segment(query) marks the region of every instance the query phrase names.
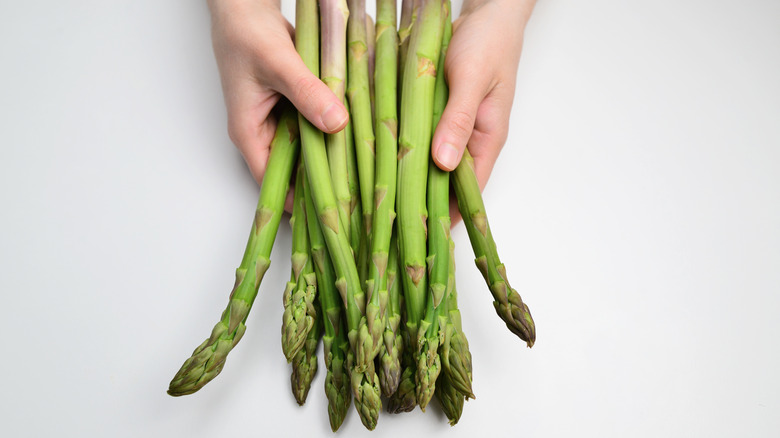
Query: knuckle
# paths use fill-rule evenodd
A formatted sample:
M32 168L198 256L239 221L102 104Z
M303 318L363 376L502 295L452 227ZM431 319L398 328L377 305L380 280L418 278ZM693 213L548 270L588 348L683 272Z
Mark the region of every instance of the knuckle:
M461 138L468 139L472 131L474 123L473 117L468 112L461 110L457 110L452 113L447 122L447 128L456 135Z
M314 99L317 93L317 83L307 76L302 76L292 81L291 86L292 86L291 93L294 95L290 96L295 102L296 106L308 106Z

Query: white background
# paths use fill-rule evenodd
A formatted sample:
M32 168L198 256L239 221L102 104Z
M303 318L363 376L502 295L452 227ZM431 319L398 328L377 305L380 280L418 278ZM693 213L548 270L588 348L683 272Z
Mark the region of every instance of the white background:
M492 225L512 281L531 308L539 329L536 347L527 350L494 315L490 297L474 265L463 225L455 228L460 299L474 360L475 400L466 404L461 423L450 429L438 406L401 416L382 415L373 437L394 436L653 437L775 437L780 433L780 11L780 2L769 0L618 1L541 0L528 27L509 139L484 194ZM289 272L290 231L283 222L272 257L274 261L249 318L246 336L231 354L223 373L196 395L173 399L164 393L170 379L190 352L206 337L226 303L254 211L258 188L228 138L219 79L211 50L208 13L204 1L52 1L0 2L0 327L2 331L0 434L11 437L330 436L320 372L305 407L297 407L289 389L289 370L280 349L281 293ZM367 434L352 408L339 435Z

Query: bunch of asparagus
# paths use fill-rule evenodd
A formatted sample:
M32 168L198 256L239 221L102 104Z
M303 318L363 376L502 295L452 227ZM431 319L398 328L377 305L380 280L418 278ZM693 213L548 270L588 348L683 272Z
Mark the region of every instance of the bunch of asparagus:
M269 257L280 224L288 185L294 175L294 206L290 221L292 232L291 277L283 292L282 351L292 367L291 387L298 404L304 403L318 366L316 352L321 338L326 372L325 385L331 429L336 432L353 400L363 425L375 429L384 396L389 413L409 412L419 405L423 411L435 395L453 426L459 420L465 399L473 398L471 357L458 310L452 240L450 236L449 196L452 184L479 268L495 301L495 309L511 331L532 347L536 330L527 306L509 283L491 232L469 152L452 174L439 169L430 158L431 137L449 97L442 66L452 30L448 0L403 0L399 29L396 25L396 0L377 0L376 26L365 13L365 0L296 0L296 48L307 66L350 108L350 122L344 131L325 135L292 108L285 108L279 121L247 246L226 308L210 336L187 359L170 384L168 393L176 397L196 392L220 373L228 355L244 334L246 320L270 261Z

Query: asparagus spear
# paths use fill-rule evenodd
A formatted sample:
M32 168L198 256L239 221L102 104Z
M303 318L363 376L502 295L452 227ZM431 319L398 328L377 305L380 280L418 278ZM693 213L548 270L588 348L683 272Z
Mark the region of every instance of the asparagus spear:
M400 361L403 348L402 336L399 332L402 311L401 288L401 281L398 277L398 269L399 265L396 234L392 235L389 251L389 260L387 270L387 288L389 297L386 316L386 324L384 329L383 338L378 355L381 365L380 384L383 393L386 397L390 397L397 391L402 371Z
M397 390L388 400L388 412L396 414L406 412L411 412L416 405L415 384L415 369L413 364L403 361L404 367L399 382ZM408 357L405 350L404 352L404 360ZM410 353L408 359L414 361Z
M415 372L416 367L415 360L412 350L408 347L411 343L409 332L405 330L401 333L403 341L403 346L401 364L403 368L396 392L388 399L388 412L395 413L409 412L413 410L417 403L416 397ZM406 324L405 315L402 319L402 324Z
M464 401L469 398L475 398L472 389L472 374L471 355L469 351L468 342L462 329L461 318L457 303L457 293L455 285L454 242L450 238L450 266L448 282L448 292L445 296L445 302L441 305L446 308L448 315L439 352L443 369L437 381L435 393L443 409L449 420L450 425L454 426L459 420L462 413Z
M288 362L292 362L305 343L309 332L314 325L316 316L314 305L316 297L316 278L310 257L309 239L306 221L302 177L305 170L300 162L296 175L296 183L294 191L294 206L290 221L292 232L292 268L291 281L287 283L283 296L284 309L282 327L282 350Z
M347 95L352 109L351 114L355 154L359 184L361 215L363 220L359 236L359 242L355 255L361 287L365 285L367 278L368 261L370 254L370 238L372 222L371 216L373 212L374 162L374 139L369 73L369 47L367 27L368 16L365 12L365 0L348 0L350 14L347 26L348 45L347 58L348 62ZM365 366L363 347L357 347L361 349L356 352L357 364L361 369Z
M461 416L465 399L465 398L452 384L446 373L442 373L438 378L435 390L435 394L440 403L443 411L447 417L451 426L454 426L459 420Z
M351 199L351 209L350 224L348 232L351 247L357 268L361 286L364 285L367 279L368 259L369 255L368 238L365 231L360 194L359 175L351 118L346 128L347 132L346 136L347 140L347 159L348 177ZM358 306L365 308L365 302L361 301ZM366 298L362 294L361 299Z
M338 202L340 230L348 236L355 263L359 252L363 224L359 201L359 189L354 151L353 122L351 117L347 126L343 131L327 136L327 157L335 194ZM349 13L346 0L320 0L320 9L322 28L322 67L321 78L344 103L349 111L349 104L345 97L345 87L347 75L347 55L346 32ZM345 416L351 400L351 382L348 378L350 371L346 360L349 348L347 341L340 305L331 301L328 305L328 318L334 333L324 338L326 352L330 352L326 358L328 370L325 385L329 403L328 411L332 431L338 430ZM309 232L320 240L319 263L333 269L324 241L325 240L318 223L316 229ZM313 201L311 201L312 216L316 219ZM331 278L328 283L335 287L335 280ZM323 277L328 270L323 267ZM336 274L331 272L330 278ZM327 305L323 301L323 309ZM360 308L363 303L357 303Z
M426 313L419 330L425 334L419 338L421 342L417 359L417 401L423 411L434 394L435 383L441 369L440 358L438 352L440 341L440 329L444 329L447 319L447 314L441 304L446 302L450 260L449 247L451 221L449 215L449 173L438 168L433 161L429 160L427 193L428 217L427 227L428 235L428 255L427 260L429 276L428 295ZM448 92L444 77L444 61L451 34L451 22L449 14L449 2L443 1L443 18L445 25L442 35L441 54L438 61L434 93L432 129L435 130L448 99Z
M365 13L366 25L366 38L368 57L367 61L368 67L368 86L372 118L374 124L376 119L375 106L375 73L376 51L376 26L371 16Z
M304 184L307 222L311 243L311 250L318 282L318 296L322 311L322 324L324 329L323 342L326 369L325 390L328 401L328 411L330 424L333 431L337 431L342 423L351 402L351 390L349 378L349 370L346 366L346 357L349 345L346 337L342 307L338 293L335 287L335 274L313 203L311 195L311 189L304 175Z
M450 271L448 281L449 292L445 296L446 303L441 304L447 309L448 318L445 328L445 334L440 349L440 354L443 371L442 375L446 375L450 385L467 398L475 398L472 388L472 364L468 341L462 329L461 316L457 304L457 293L455 281L454 250L454 242L450 238Z
M371 114L371 98L369 94L368 69L368 44L366 26L365 0L349 0L350 15L347 25L348 44L347 59L348 72L347 79L348 86L347 95L350 102L355 156L357 164L358 187L360 194L361 215L363 222L358 232L358 241L355 256L361 285L365 284L368 265L368 234L370 229L371 213L373 202L372 196L366 194L371 190L363 185L370 183L373 185L374 171L374 137ZM365 316L358 321L357 336L350 340L354 346L354 366L361 370L365 370L369 361L376 355L371 336L368 335Z
M362 214L362 205L360 201L360 191L358 178L357 161L355 150L352 119L350 119L345 130L345 134L347 150L347 176L350 195L350 220L348 229L350 245L353 251L356 264L358 261L358 255L361 245L361 239L364 239L364 230ZM350 108L347 99L345 105L349 112Z
M176 396L191 394L197 391L219 374L223 368L228 354L244 335L246 318L256 297L260 283L270 264L270 255L283 211L284 202L293 168L299 152L298 129L295 112L289 108L284 111L278 124L276 133L272 142L268 166L261 188L256 212L249 238L240 266L236 271L236 279L227 307L207 340L197 347L190 358L186 360L171 382L168 391L169 395Z
M304 172L302 162L299 161L295 182L293 212L290 220L292 231L292 280L288 285L284 294L285 311L283 315L282 334L282 347L288 362L292 363L291 385L293 393L300 406L304 404L314 375L317 369L316 349L321 335L316 307L317 283L312 260L310 256L310 246L307 226L303 180Z
M368 50L366 24L365 0L348 0L349 10L349 17L347 30L348 40L348 85L347 94L351 107L351 118L353 123L355 147L357 159L363 217L366 236L370 235L372 222L371 217L373 212L374 168L374 144L375 140L372 125L368 70Z
M496 245L491 233L484 204L482 198L475 172L473 158L466 149L461 162L453 172L453 186L455 190L459 208L465 223L475 256L475 262L483 276L495 300L494 305L497 313L504 321L509 329L521 339L526 342L528 347L532 347L535 341L535 325L528 308L519 295L511 286L508 281L505 267L498 257Z
M416 320L412 326L409 325L409 307L419 307L419 300L410 300L408 295L411 294L407 288L407 270L404 266L400 285L404 295L404 311L401 320L402 331L401 336L403 348L401 359L402 370L396 391L388 402L387 410L392 413L411 412L417 404L415 393L415 362L412 356L412 350L416 345L417 329ZM417 21L418 5L418 0L401 0L401 19L398 30L398 76L402 82L398 92L400 102L401 126L404 127L415 120L410 113L413 107L410 94L403 94L404 86L407 81L405 71L406 61L409 45L409 37L412 31L412 25ZM401 179L403 171L401 165L403 152L399 150L398 159L398 171L397 178L398 190L396 204L399 215L402 209L401 202L403 196L401 190ZM422 310L416 312L412 309L416 318ZM414 214L410 212L410 220L414 220ZM399 266L403 255L399 253ZM406 102L401 98L406 95ZM411 345L414 339L415 345ZM402 235L399 230L398 235Z
M444 0L442 4L443 25L440 55L438 60L434 90L432 129L435 131L443 113L449 98L449 91L444 74L444 67L449 44L452 37L451 0Z
M350 377L356 407L365 426L372 430L375 426L381 406L379 380L373 369L373 363L364 369L354 368L354 354L358 323L364 310L358 306L363 295L348 238L339 221L338 209L327 164L324 140L321 133L299 113L299 122L301 137L301 148L306 170L306 176L310 183L312 199L333 265L337 279L335 283L344 303L349 330L348 338L352 347L347 357L347 363L351 371ZM315 75L319 75L318 21L317 0L296 0L296 49L307 66Z
M410 333L411 349L418 351L418 326L424 313L427 293L427 278L425 266L427 253L426 248L426 183L432 131L433 96L441 39L441 17L442 9L440 0L421 0L420 12L411 34L405 70L402 83L398 171L398 191L397 198L399 244L407 314L407 329Z
M399 76L402 77L408 50L408 39L411 33L412 25L416 20L417 10L417 0L402 0L401 9L401 13L398 33L399 43L399 57L398 68Z
M369 301L366 307L366 319L361 321L359 345L358 363L363 364L374 359L379 351L386 322L386 310L388 301L387 274L388 255L395 214L394 210L395 202L397 162L397 135L396 74L397 41L395 28L396 16L396 5L394 0L377 0L377 27L376 112L376 173L374 195L375 203L374 208L368 282L366 286L369 296Z
M319 6L321 18L321 79L341 101L345 101L346 65L346 29L349 12L347 7L346 0L319 0ZM327 155L334 192L338 202L339 218L347 230L350 228L350 220L352 208L352 201L348 176L347 133L351 131L351 125L335 134L326 134Z
M304 405L313 379L316 374L318 367L318 360L316 356L316 352L322 333L323 316L318 312L316 315L314 325L307 335L303 348L301 348L293 359L292 363L291 384L292 391L299 405ZM314 305L319 309L319 302Z

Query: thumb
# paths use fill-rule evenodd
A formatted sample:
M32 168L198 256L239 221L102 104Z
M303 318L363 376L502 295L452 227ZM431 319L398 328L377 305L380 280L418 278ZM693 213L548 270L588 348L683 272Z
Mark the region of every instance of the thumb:
M468 75L450 74L450 90L448 102L443 112L432 139L432 157L437 166L443 170L448 171L454 170L459 163L473 131L479 106L487 93L487 85L480 80L479 75Z
M327 133L334 133L343 129L347 124L349 116L343 104L327 86L307 68L295 51L284 54L282 59L277 59L275 63L277 70L274 88L289 99L292 103L304 116L308 120L320 130Z

